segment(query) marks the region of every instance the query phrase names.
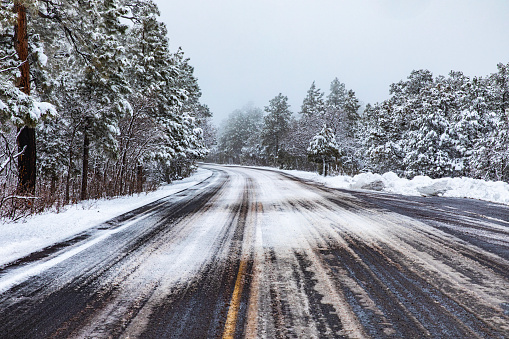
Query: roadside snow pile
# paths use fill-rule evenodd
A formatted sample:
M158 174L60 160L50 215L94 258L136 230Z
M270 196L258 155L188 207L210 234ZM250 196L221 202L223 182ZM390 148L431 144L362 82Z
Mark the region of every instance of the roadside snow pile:
M495 182L469 178L450 178L432 179L426 176L418 176L412 179L399 178L395 173L389 172L382 175L370 173L363 173L352 177L348 176L322 177L315 173L304 172L300 171L283 171L285 172L304 179L316 181L333 188L352 189L365 189L405 195L420 196L436 196L469 198L500 203L509 204L509 184L504 182Z

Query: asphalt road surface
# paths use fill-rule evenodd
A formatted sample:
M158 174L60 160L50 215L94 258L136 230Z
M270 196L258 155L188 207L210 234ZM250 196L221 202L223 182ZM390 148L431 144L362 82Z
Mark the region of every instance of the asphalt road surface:
M0 268L0 338L218 338L509 338L509 207L467 199L406 197L388 194L330 189L276 172L251 168L205 165L213 174L198 185L111 220L73 238Z

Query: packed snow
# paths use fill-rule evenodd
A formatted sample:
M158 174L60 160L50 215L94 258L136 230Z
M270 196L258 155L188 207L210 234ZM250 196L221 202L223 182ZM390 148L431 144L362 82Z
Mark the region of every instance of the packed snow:
M437 196L467 198L482 200L499 203L509 204L509 184L504 182L499 181L495 182L469 178L448 178L432 179L426 176L416 176L412 180L398 177L395 173L389 172L382 175L371 173L364 173L353 176L336 176L324 177L317 174L308 172L291 170L285 170L284 172L301 178L318 182L332 188L353 189L365 189L412 196Z
M70 206L63 212L57 213L50 211L46 213L29 217L16 223L0 222L0 267L41 249L64 240L117 216L142 206L195 185L209 177L212 172L205 169L199 169L196 173L190 177L162 187L156 191L137 195L106 200L88 200Z
M0 266L23 257L33 252L69 238L88 229L117 216L166 196L173 194L197 184L211 175L211 171L204 169L199 169L192 177L161 187L158 191L127 197L122 197L108 200L86 201L70 206L62 213L49 212L31 217L14 223L8 222L0 222ZM410 180L402 178L391 172L383 174L364 173L354 176L336 176L324 177L314 173L291 170L284 170L283 172L308 180L320 183L332 188L353 189L365 189L398 194L417 196L437 196L471 198L506 204L509 204L509 184L502 182L493 182L468 178L451 178L433 179L423 176L418 176Z

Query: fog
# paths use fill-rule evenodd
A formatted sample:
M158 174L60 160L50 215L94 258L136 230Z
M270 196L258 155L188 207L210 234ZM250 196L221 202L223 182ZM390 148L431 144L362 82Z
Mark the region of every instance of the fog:
M509 43L507 37L509 30L509 0L424 0L414 1L392 0L358 0L354 1L332 0L246 0L242 1L224 0L211 1L201 0L156 0L161 12L161 18L167 25L172 50L182 47L186 55L190 58L203 93L202 101L211 108L216 122L221 121L232 111L250 102L262 108L280 92L288 96L293 112L298 112L304 97L312 82L327 93L331 82L336 76L349 89L353 89L362 103L373 103L388 98L390 84L406 78L413 69L427 68L435 75L446 75L452 70L462 71L468 76L484 76L496 71L497 62L509 63Z

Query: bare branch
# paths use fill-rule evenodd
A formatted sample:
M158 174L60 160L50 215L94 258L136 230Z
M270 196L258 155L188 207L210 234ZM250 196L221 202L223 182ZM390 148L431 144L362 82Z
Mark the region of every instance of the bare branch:
M6 169L8 164L14 159L21 155L25 152L27 146L25 145L23 149L21 151L14 155L9 155L7 159L1 164L0 165L0 174Z
M17 54L15 51L14 53L10 55L6 55L5 57L0 58L0 61L2 61L12 57L16 55Z

